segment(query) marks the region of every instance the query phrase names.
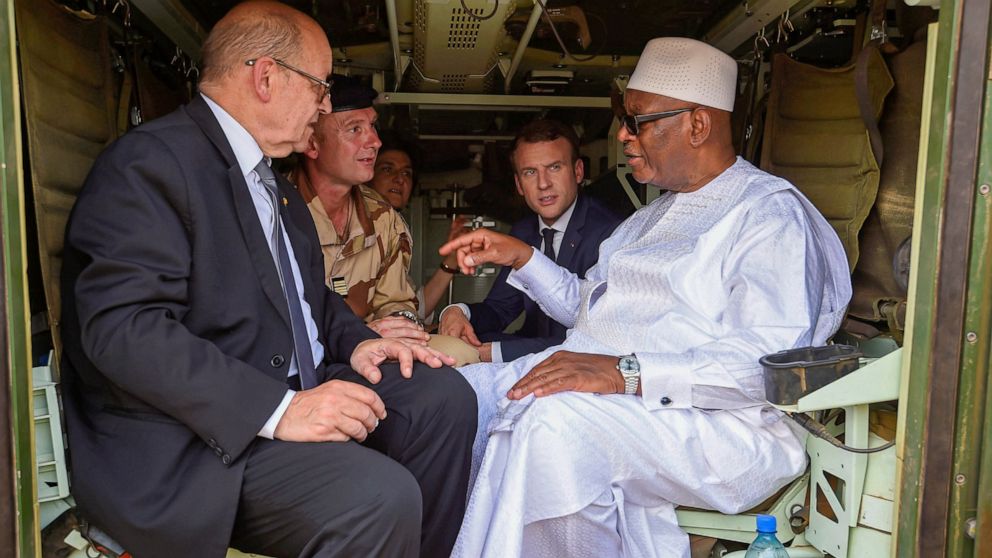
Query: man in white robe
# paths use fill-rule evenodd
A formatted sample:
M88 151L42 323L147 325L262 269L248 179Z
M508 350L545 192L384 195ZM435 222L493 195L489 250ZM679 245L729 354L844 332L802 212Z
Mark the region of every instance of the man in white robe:
M691 506L735 514L758 504L804 471L806 457L801 438L765 400L759 357L787 348L824 344L839 326L851 293L846 257L835 232L811 204L787 181L771 176L734 155L729 122L736 83L736 63L720 51L692 39L664 38L649 41L626 90L620 134L635 179L667 191L629 218L601 245L599 261L582 280L517 240L481 229L445 245L442 254L456 249L464 272L486 261L514 267L508 281L534 299L548 315L572 328L563 344L503 365L476 365L461 369L478 393L480 417L475 460L484 454L453 556L477 557L689 556L688 538L676 523L675 506Z

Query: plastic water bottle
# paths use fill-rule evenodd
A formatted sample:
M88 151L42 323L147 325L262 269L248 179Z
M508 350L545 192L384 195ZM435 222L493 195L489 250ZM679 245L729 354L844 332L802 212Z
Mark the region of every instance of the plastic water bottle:
M775 516L767 515L758 515L756 521L758 535L749 546L744 558L789 558L789 555L775 534L777 530Z

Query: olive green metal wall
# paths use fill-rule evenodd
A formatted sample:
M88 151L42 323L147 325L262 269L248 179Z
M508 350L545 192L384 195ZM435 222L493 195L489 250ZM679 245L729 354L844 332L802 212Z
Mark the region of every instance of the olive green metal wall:
M992 97L990 55L990 33L992 8L989 2L968 2L962 14L963 18L977 20L970 26L962 24L963 35L986 33L977 43L963 44L960 58L970 57L970 62L959 64L969 79L959 78L955 83L973 96L968 102L980 109L971 116L976 124L977 137L970 134L965 139L976 142L974 172L969 195L974 200L964 322L964 338L955 428L949 511L947 522L947 556L992 557L992 402L990 353L992 349Z
M0 407L6 415L3 427L10 436L10 448L3 448L7 460L12 452L12 471L14 490L12 495L14 511L13 526L16 540L0 549L0 555L13 552L22 557L32 557L40 554L40 538L37 527L36 481L31 404L28 294L26 279L26 259L20 118L13 11L13 2L0 2L0 216L3 225L0 233L3 277L0 293L6 320L0 342L5 355L2 375L5 381L5 405ZM0 504L8 509L12 503L8 501Z
M989 347L992 334L992 262L989 241L992 205L990 164L989 55L990 0L945 0L941 5L939 33L932 91L933 103L926 163L925 187L916 202L922 205L914 305L908 387L901 402L904 419L902 463L895 557L953 557L992 556L989 510L992 497L992 443L990 437Z

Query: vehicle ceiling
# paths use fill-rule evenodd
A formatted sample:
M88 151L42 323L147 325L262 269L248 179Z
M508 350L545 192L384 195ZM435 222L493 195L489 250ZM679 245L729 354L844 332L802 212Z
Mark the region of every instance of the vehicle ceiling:
M793 38L816 29L822 38L837 37L842 43L850 40L828 27L864 2L857 0L755 0L751 3L734 0L497 0L282 0L313 17L326 29L335 55L334 72L366 77L380 92L380 121L384 127L419 145L423 153L421 169L431 171L464 165L467 152L482 142L504 144L518 127L538 114L572 123L586 142L607 137L612 120L608 100L612 86L627 80L646 41L658 36L685 36L703 39L745 61L751 54L754 34L763 27L773 31L779 16L791 9L798 30ZM140 11L144 8L155 26L162 26L150 12L165 4L180 7L194 23L199 40L238 0L131 0ZM555 38L545 16L536 19L542 1L553 18L562 43ZM821 40L819 58L835 47L831 40ZM466 18L463 7L477 15ZM848 61L842 48L839 63ZM481 20L491 11L495 18Z
M549 9L573 6L581 8L586 15L592 40L590 48L578 53L583 55L601 51L601 54L638 55L649 38L661 36L679 36L698 37L732 9L740 0L547 0L546 5ZM386 42L390 40L388 29L385 0L284 0L285 3L312 15L325 28L334 47L345 47ZM234 5L238 0L182 0L185 7L208 29ZM530 43L530 47L559 50L552 36L535 37ZM517 1L518 9L529 12L533 4L529 1ZM471 7L482 5L488 10L490 6L477 0L467 0L466 4ZM501 5L508 0L500 0Z
M579 10L585 17L589 43L583 48L577 43L581 27L569 21L559 21L557 27L565 44L577 60L566 57L544 19L537 25L507 91L504 75L488 60L511 59L535 3L530 0L517 0L514 12L506 0L499 0L499 17L507 18L498 32L480 33L476 50L491 50L491 59L481 52L482 64L467 74L488 74L488 79L474 83L446 82L443 87L431 89L415 82L418 72L432 74L414 62L402 72L405 78L397 87L386 0L286 0L288 4L310 14L326 29L335 53L335 71L357 75L381 75L377 88L398 92L504 94L532 94L527 81L533 71L572 71L568 84L554 87L554 94L606 98L615 78L629 74L646 41L657 36L700 36L741 2L732 0L547 0L547 10L566 9ZM501 137L535 114L523 106L514 110L460 111L456 119L446 112L402 106L384 110L389 127L412 131L416 136L439 137L466 135L477 137ZM414 19L421 6L435 3L410 0L396 0L398 39L403 53L412 55L415 45ZM182 0L187 10L207 30L237 2L233 0ZM441 73L464 52L434 49L433 74ZM567 120L590 118L589 111L550 109L544 112ZM592 135L603 135L609 125L609 112L601 109L599 117L593 116ZM493 3L465 0L465 4L481 13L493 10ZM430 23L431 41L446 33L433 18ZM447 3L457 11L459 0Z

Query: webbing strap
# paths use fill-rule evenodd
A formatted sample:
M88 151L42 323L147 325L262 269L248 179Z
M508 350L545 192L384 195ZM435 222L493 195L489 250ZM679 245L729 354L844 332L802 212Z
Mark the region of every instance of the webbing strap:
M131 100L134 84L134 82L130 73L124 73L122 77L120 91L117 100L118 109L117 110L117 132L119 136L125 134L130 128L130 116Z
M870 0L869 17L872 32L870 41L863 46L856 60L855 69L855 92L861 117L868 132L871 148L880 169L884 159L884 146L872 105L869 88L868 63L872 50L877 50L886 39L884 29L886 4L886 0Z
M855 93L860 115L867 130L872 151L877 163L880 168L884 158L884 147L877 120L875 117L869 87L868 64L872 50L878 50L879 40L873 40L863 47L857 58L855 68Z

